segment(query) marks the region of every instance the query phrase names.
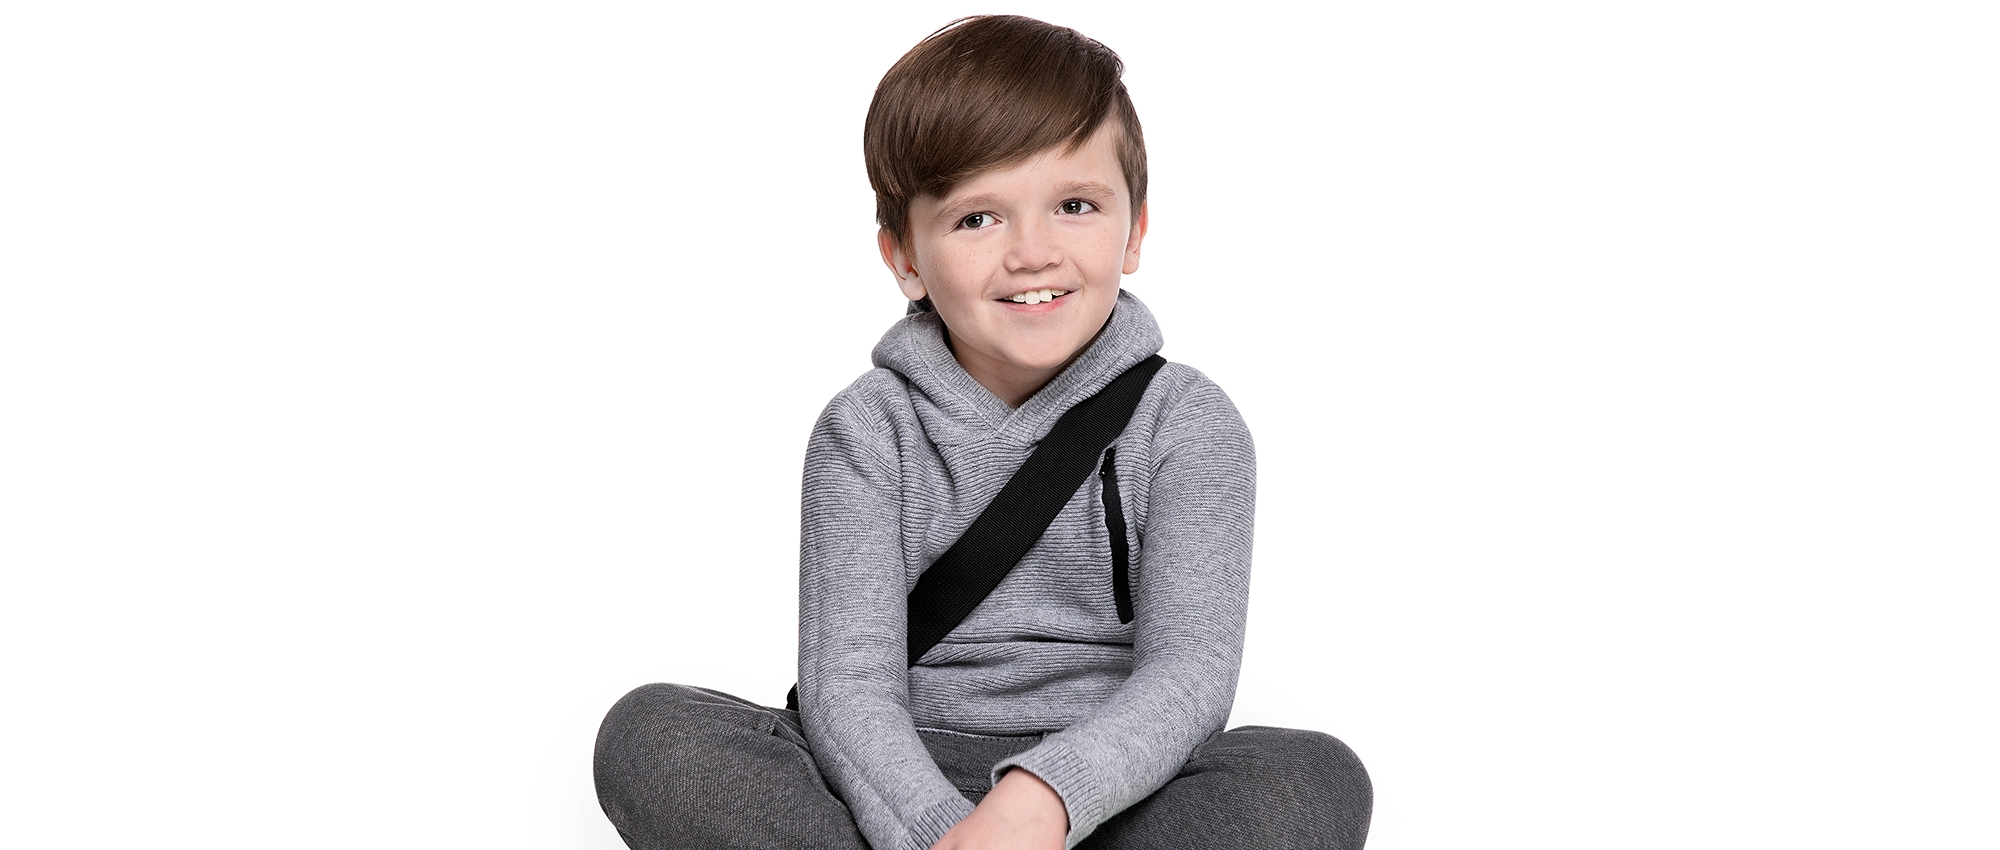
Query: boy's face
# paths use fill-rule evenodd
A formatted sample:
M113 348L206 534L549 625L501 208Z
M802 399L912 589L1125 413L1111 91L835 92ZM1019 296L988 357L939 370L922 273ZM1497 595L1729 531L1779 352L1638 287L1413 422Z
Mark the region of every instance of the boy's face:
M1116 152L1118 127L1107 121L1083 146L1068 154L1058 148L1039 153L1020 163L967 178L944 197L918 196L909 206L908 245L900 245L884 231L879 238L882 254L909 300L929 297L950 333L953 353L968 374L1011 406L1018 406L1074 359L1104 325L1115 304L1122 275L1137 271L1147 221L1143 207L1135 217ZM1045 289L1053 299L1040 300Z

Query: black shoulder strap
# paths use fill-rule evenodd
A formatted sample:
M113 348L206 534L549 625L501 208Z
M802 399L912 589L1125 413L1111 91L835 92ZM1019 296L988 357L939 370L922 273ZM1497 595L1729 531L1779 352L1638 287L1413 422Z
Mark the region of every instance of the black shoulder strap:
M925 571L908 597L908 663L912 665L955 628L985 599L1033 546L1094 469L1100 456L1126 427L1153 376L1167 362L1156 354L1134 365L1095 394L1064 413L1013 476L961 537ZM796 685L787 696L787 708L798 710Z
M908 661L912 665L955 628L986 598L1033 546L1096 467L1101 454L1126 427L1153 375L1166 361L1156 354L1133 366L1093 396L1082 401L1063 414L1025 462L953 546L923 573L908 598Z

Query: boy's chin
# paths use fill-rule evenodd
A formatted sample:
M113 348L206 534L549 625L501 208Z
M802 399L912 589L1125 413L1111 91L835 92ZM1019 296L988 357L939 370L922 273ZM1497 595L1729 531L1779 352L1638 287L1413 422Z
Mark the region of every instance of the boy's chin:
M1070 349L1056 348L1023 353L1015 359L1012 365L1028 373L1053 373L1065 367L1079 355L1085 346L1078 346Z

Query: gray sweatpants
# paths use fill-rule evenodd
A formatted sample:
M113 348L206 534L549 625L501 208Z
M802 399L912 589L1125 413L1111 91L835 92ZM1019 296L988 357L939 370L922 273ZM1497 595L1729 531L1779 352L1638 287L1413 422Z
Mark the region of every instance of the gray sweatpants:
M848 811L821 778L794 711L763 707L719 692L683 685L655 684L636 689L613 706L601 727L595 751L596 786L602 808L633 850L867 850ZM1214 734L1196 749L1175 780L1111 819L1079 845L1080 850L1317 850L1359 850L1365 842L1372 806L1372 784L1352 750L1322 733L1267 727L1243 727ZM999 760L1037 744L1039 737L979 737L919 732L945 777L975 803L990 790L990 767Z

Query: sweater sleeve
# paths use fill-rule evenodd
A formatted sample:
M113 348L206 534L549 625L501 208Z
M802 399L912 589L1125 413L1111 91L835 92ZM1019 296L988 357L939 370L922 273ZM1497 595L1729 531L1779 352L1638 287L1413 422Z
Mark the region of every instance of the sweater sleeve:
M803 729L818 767L854 817L873 850L926 850L974 807L941 773L919 738L909 712L906 647L907 579L900 551L900 479L889 426L843 393L830 404L813 431L807 450L802 502L798 689Z
M1158 434L1160 450L1154 458L1139 560L1142 570L1135 572L1133 669L1129 678L1093 713L1024 752L995 765L994 779L1012 767L1027 769L1052 786L1064 800L1072 826L1066 845L1072 848L1106 820L1155 791L1178 773L1196 746L1227 723L1238 678L1246 621L1255 485L1254 451L1247 428L1220 388L1200 378L1170 413Z

